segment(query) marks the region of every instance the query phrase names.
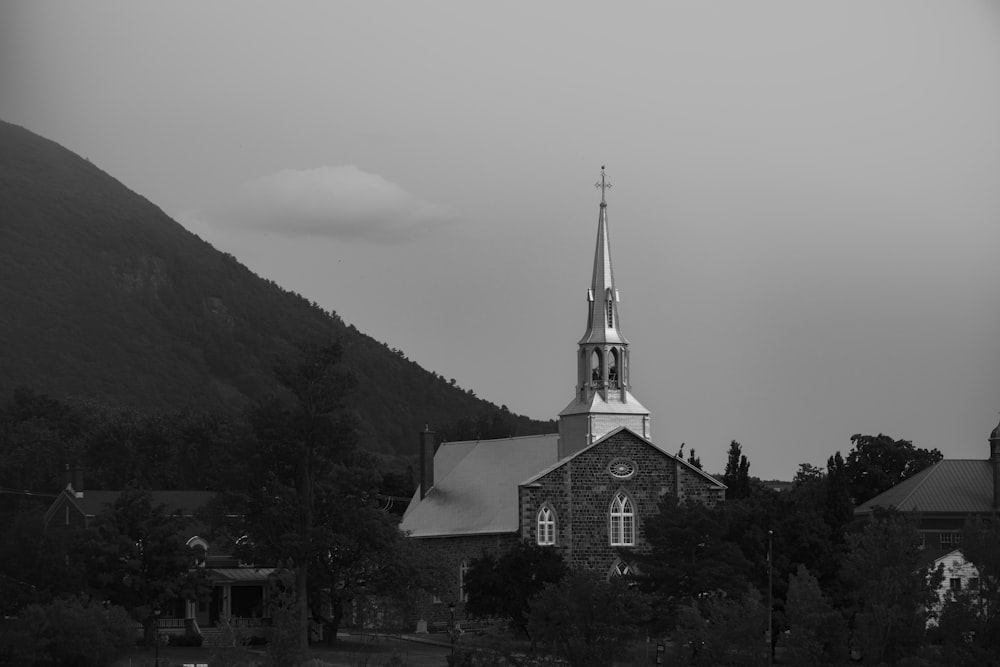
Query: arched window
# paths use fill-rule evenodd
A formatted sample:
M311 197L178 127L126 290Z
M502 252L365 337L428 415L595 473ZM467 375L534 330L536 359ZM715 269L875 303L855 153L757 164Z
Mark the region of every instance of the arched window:
M635 546L635 516L632 502L624 492L619 492L614 498L611 504L609 522L610 546Z
M618 385L618 352L617 348L612 348L608 357L608 374L609 384L612 388L616 388Z
M459 599L463 602L468 602L468 593L466 589L466 580L469 569L468 561L463 560L460 565L459 572Z
M543 546L549 546L556 544L555 529L556 522L554 513L549 506L543 506L539 511L537 517L537 544Z
M600 383L602 379L601 362L601 358L600 351L595 348L592 353L591 358L591 380L596 383Z
M618 560L612 569L611 574L613 576L628 576L632 574L632 570L629 564L621 560Z
M190 538L186 543L188 547L194 550L194 563L195 567L205 567L207 558L208 544L206 540L197 535Z

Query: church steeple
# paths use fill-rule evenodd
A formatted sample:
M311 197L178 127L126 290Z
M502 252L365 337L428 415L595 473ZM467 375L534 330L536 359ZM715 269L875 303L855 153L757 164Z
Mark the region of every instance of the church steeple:
M611 186L602 165L600 181L595 185L601 189L597 239L591 285L587 293L588 313L585 333L578 343L576 397L560 414L560 435L559 454L561 458L581 449L616 427L626 426L644 437L649 438L649 413L630 393L629 371L630 367L628 342L620 330L619 313L619 294L615 284L611 258L606 193Z
M579 344L594 343L608 343L628 345L619 328L618 300L619 296L614 281L608 230L606 192L612 185L607 182L605 171L602 165L601 180L594 185L601 188L601 198L597 237L591 286L588 292L588 314L587 329Z

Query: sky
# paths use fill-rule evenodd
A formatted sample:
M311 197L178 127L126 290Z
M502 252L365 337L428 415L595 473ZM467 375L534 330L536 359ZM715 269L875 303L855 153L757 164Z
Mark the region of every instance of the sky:
M1000 3L987 0L647 2L183 2L0 0L0 119L26 127L84 156L253 271L338 313L348 323L485 399L538 419L552 419L574 398L576 344L584 330L600 198L593 186L607 165L609 223L622 329L630 341L633 394L652 412L652 439L669 451L693 446L708 471L722 472L730 440L739 440L756 477L791 479L801 462L822 466L835 451L849 452L852 435L884 433L957 458L985 458L1000 403Z

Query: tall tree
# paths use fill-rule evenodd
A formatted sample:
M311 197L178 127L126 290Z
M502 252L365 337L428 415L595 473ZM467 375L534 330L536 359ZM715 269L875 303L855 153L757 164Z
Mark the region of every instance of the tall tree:
M531 600L541 592L545 585L560 583L568 570L560 553L553 548L539 546L526 541L498 557L488 553L472 561L465 580L465 588L468 594L466 612L479 617L505 617L530 637L528 624Z
M699 503L681 504L669 496L662 501L659 514L644 523L645 536L651 547L650 554L638 558L642 574L639 579L643 588L651 594L659 616L669 622L678 606L704 595L720 593L729 596L737 596L746 590L751 563L746 559L737 544L728 539L729 527L728 515L723 508L708 508Z
M193 567L192 551L186 545L184 533L188 520L178 515L168 515L163 505L154 505L150 493L129 486L120 495L114 504L96 517L93 530L83 534L80 551L85 559L90 585L105 599L122 606L145 625L147 645L153 640L154 618L153 611L179 598L193 600L205 592L203 571Z
M531 607L529 626L531 636L541 641L550 641L556 645L560 654L574 667L593 667L610 666L626 643L649 618L649 609L641 595L633 589L620 577L613 577L609 580L602 579L590 572L571 572L557 584L548 584L536 598Z
M915 447L911 441L903 440L895 440L889 436L882 434L875 436L856 434L850 438L854 445L846 460L846 467L850 480L851 494L855 503L860 504L874 497L942 459L942 453L936 449L929 450Z
M982 617L985 627L985 638L991 648L1000 648L1000 520L995 515L988 517L973 517L968 520L963 530L962 539L962 550L964 557L975 565L979 574L979 597Z
M727 462L722 482L728 486L726 497L732 500L749 497L751 490L749 472L749 462L746 456L742 454L740 442L732 439L728 452Z
M937 599L937 590L943 576L940 569L929 573L921 548L921 540L915 525L911 520L893 511L879 512L861 531L847 535L848 549L840 574L852 596L855 644L860 647L865 664L892 663L917 653L923 643L928 610Z
M237 551L250 561L279 563L295 572L295 598L298 611L301 647L308 646L308 624L311 609L319 612L321 594L332 604L333 614L322 618L329 626L338 623L340 604L361 579L369 579L385 563L384 552L398 537L394 517L378 509L377 491L380 479L372 461L357 451L354 420L343 404L354 384L353 377L341 370L342 348L337 344L304 347L297 359L280 361L274 368L280 392L251 411L250 420L254 437L247 443L242 467L243 488L223 495L215 507L213 522L237 542Z
M788 652L793 664L811 665L829 663L840 664L847 658L847 629L843 618L824 594L816 578L811 575L806 567L800 564L796 572L789 577L786 608L789 630L782 641Z

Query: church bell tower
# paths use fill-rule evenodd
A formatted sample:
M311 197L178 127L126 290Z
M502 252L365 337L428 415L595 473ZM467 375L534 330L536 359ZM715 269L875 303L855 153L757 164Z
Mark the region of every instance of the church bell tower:
M558 456L562 459L586 447L610 431L623 426L646 438L650 438L650 414L630 393L630 368L629 345L620 328L619 315L619 294L614 281L608 229L606 193L610 186L602 165L601 179L596 185L601 191L598 227L592 282L587 294L588 309L586 331L578 343L576 393L574 399L559 415L559 435Z

